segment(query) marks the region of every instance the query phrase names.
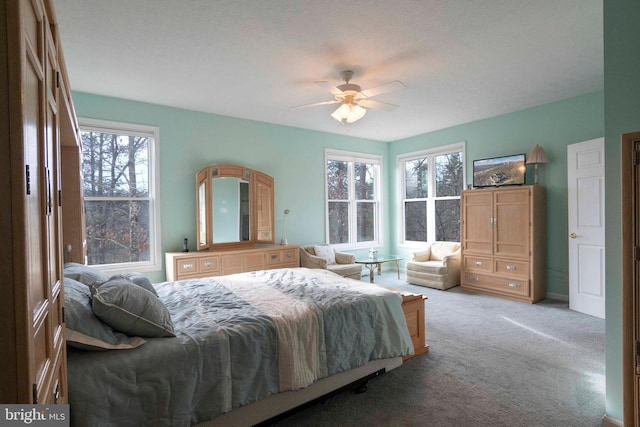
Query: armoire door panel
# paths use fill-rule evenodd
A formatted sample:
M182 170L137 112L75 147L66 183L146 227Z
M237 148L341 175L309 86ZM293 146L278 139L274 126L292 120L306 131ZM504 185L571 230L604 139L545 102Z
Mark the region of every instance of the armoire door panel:
M25 166L25 205L26 209L25 216L28 220L25 222L26 242L27 275L25 285L27 289L27 304L30 314L29 325L43 324L45 315L48 311L48 297L46 276L47 265L45 260L47 227L46 220L46 172L43 141L44 135L44 128L42 107L44 103L44 95L45 91L43 77L37 58L30 54L26 54L24 76L24 124L23 129L25 142L24 146ZM44 363L39 352L30 369L32 380ZM35 339L36 333L40 334L35 342L42 344L47 342L43 337L44 329L37 331L32 329L30 335Z
M519 257L525 258L529 256L529 250L530 244L529 240L530 230L529 200L527 191L506 191L503 193L495 193L494 229L495 233L494 254L497 255Z
M53 346L56 348L63 344L64 338L63 315L64 300L62 292L62 283L59 279L52 290L51 307L50 314L53 327L52 331L53 335Z
M489 254L493 253L492 238L492 195L489 191L480 193L464 193L462 230L464 249L470 253L485 254Z
M21 0L22 15L21 20L23 30L24 40L27 44L26 48L32 50L41 64L44 57L44 8L41 1Z
M34 325L34 332L32 337L30 353L32 354L30 359L32 376L31 381L35 385L37 393L35 395L37 401L37 396L41 395L46 385L46 381L51 377L53 365L52 361L53 349L50 338L51 336L50 323L45 315L38 323Z
M68 402L66 390L66 352L64 347L60 347L53 358L51 359L53 362L48 370L52 374L43 379L42 386L37 388L37 404L63 404Z

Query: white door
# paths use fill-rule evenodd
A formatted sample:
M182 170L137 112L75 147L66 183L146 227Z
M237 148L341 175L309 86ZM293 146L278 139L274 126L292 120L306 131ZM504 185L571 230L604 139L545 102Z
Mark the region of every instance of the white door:
M567 149L568 195L569 289L569 305L570 309L605 319L605 264L604 177L604 137L592 140L569 145Z

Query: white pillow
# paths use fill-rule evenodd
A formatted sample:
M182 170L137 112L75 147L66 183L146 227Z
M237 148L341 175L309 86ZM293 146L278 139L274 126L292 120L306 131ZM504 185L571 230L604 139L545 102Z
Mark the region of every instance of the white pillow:
M314 251L316 255L317 256L321 257L327 260L327 264L336 264L335 254L333 249L331 246L327 245L322 245L320 246L314 246Z

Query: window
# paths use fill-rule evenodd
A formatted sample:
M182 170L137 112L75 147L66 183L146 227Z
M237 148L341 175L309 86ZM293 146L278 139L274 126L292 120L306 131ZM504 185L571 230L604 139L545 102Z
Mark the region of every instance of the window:
M401 179L402 209L402 243L434 241L460 241L460 198L464 185L464 143L427 151L398 156L398 169L403 174Z
M327 241L331 244L337 245L342 244L353 246L370 246L370 243L379 243L380 217L380 173L381 157L340 151L327 150L325 155L326 159L327 207Z
M138 125L81 119L80 124L83 153L83 182L87 252L87 265L99 265L105 270L128 270L147 271L157 269L160 251L159 236L158 170L157 147L159 140L158 128Z

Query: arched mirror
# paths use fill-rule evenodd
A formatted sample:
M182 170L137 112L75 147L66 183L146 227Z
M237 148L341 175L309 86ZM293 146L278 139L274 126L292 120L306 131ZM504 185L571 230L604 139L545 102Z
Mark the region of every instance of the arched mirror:
M274 219L273 214L274 192L274 182L272 177L261 172L236 165L212 165L204 168L196 174L197 223L197 249L201 250L252 246L258 243L274 243Z

